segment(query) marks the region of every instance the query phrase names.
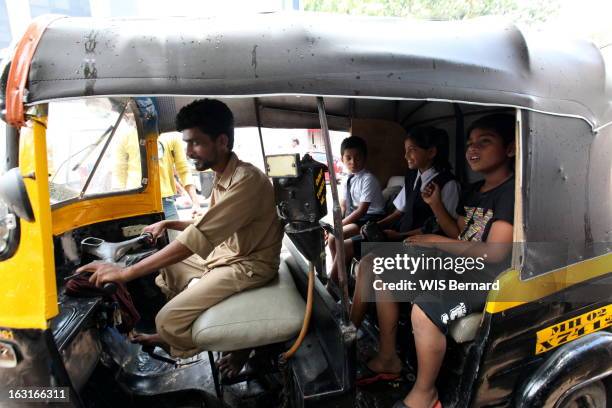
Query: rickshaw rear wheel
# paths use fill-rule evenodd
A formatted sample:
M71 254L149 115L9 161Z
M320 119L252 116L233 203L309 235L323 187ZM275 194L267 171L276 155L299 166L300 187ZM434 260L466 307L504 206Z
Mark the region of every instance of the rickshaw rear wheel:
M559 408L606 408L607 393L604 385L601 380L595 382L575 391L565 398L563 400L559 406Z

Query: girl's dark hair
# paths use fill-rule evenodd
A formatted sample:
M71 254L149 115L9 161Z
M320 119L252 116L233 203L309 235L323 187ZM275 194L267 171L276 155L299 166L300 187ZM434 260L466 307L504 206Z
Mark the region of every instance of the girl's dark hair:
M448 135L446 131L441 129L430 126L423 126L410 129L406 137L415 143L420 148L425 149L436 148L436 155L433 160L433 167L439 172L447 170L451 170L452 167L448 160L449 152L449 146Z
M502 138L504 146L507 146L515 140L515 125L516 121L514 115L503 113L493 114L482 117L473 122L469 128L467 134L467 138L474 129L484 129L493 131Z
M206 134L214 141L222 134L226 134L228 141L228 150L232 151L234 142L234 119L231 111L226 104L218 100L208 99L199 99L183 107L177 115L175 121L177 130L180 131L191 128L197 128L202 132Z
M356 149L362 154L364 158L367 157L367 145L365 141L361 138L357 136L351 136L344 139L341 144L341 155L344 155L345 149Z

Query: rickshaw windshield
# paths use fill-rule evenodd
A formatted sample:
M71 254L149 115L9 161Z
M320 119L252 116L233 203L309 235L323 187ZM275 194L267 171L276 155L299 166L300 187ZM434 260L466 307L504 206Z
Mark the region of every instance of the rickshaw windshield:
M47 134L47 148L51 204L56 204L93 195L110 194L142 188L143 177L141 162L141 148L133 112L125 100L120 101L106 98L55 102L49 103Z
M0 120L0 176L6 172L7 159L6 144L7 146L6 135L6 123Z
M0 198L0 256L4 256L8 250L11 238L11 231L15 229L16 225L16 220L14 215L10 213L8 205L5 201ZM7 153L6 124L2 121L0 121L0 178L7 170Z

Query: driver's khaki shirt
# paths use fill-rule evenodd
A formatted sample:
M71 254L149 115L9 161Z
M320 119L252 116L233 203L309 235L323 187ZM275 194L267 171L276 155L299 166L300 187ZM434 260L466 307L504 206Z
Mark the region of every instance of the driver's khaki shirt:
M178 235L177 240L203 259L202 265L205 270L221 266L231 266L250 276L271 278L278 272L281 244L283 234L275 206L273 186L264 173L250 163L241 162L233 152L227 166L221 175L216 175L209 208L206 213Z

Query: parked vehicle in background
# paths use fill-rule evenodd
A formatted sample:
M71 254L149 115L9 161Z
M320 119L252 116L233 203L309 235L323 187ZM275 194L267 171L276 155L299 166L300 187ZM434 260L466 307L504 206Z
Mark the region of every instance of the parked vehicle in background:
M333 156L333 163L335 172L338 178L342 178L346 172L343 164L341 158L337 157L338 156ZM312 151L307 153L316 161L326 165L327 167L327 162L326 153L322 151ZM326 183L329 183L329 172L325 172L325 177Z

